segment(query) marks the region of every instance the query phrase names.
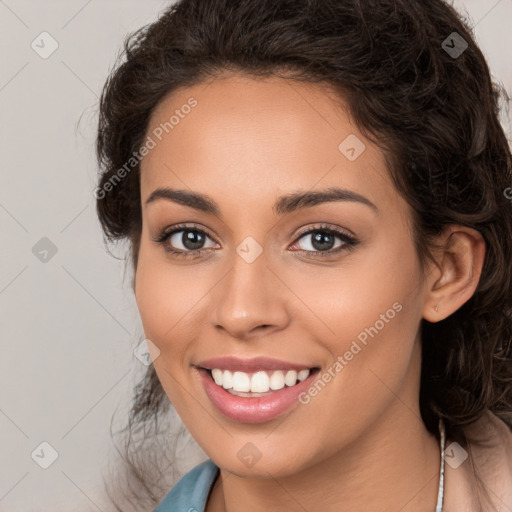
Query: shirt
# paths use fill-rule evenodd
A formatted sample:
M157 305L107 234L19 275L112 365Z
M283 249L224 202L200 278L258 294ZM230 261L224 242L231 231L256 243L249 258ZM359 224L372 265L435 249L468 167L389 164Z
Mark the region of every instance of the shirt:
M207 460L196 466L183 476L174 486L171 490L158 505L154 512L204 512L208 496L213 485L220 471L219 467L215 465L211 459Z

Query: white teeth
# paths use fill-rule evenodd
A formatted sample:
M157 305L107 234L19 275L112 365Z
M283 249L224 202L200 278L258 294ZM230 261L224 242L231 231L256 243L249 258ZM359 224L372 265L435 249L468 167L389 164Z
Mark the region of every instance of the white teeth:
M285 380L285 384L288 386L292 386L296 383L297 379L297 372L294 370L290 370L286 373Z
M212 369L212 375L217 385L222 386L223 380L223 374L222 370L218 369Z
M296 370L258 371L254 373L249 373L238 371L232 372L228 370L212 369L211 372L215 383L227 390L238 392L265 393L271 390L280 390L286 386L290 387L296 384L297 380L300 382L306 379L310 373L310 369L304 369L297 372Z
M271 376L269 385L271 390L278 390L284 388L285 384L285 380L283 372L279 370L280 371L275 371Z
M298 380L301 381L305 380L308 376L310 372L308 369L303 369L305 370L300 370L298 373Z
M240 371L236 371L233 375L232 386L233 390L237 391L246 392L250 391L251 387L250 378L248 374Z
M228 370L227 370L223 372L222 377L222 386L226 389L231 389L233 386L233 377L232 373Z
M251 379L250 392L267 392L269 389L269 381L270 381L269 377L265 371L259 371L252 375Z

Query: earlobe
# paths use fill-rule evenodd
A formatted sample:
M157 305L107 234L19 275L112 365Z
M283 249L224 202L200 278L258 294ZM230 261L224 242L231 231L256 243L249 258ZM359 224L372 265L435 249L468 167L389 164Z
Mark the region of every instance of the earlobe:
M428 281L424 305L423 316L427 321L435 323L446 318L458 309L471 298L477 287L482 271L485 254L485 241L481 233L472 228L460 225L450 225L445 229L436 242L439 248L435 256L438 272L431 273L432 278Z

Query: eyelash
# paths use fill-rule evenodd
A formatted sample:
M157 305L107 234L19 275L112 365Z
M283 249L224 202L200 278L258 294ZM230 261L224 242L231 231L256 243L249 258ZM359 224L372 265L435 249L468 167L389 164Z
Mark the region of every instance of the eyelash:
M337 236L344 244L335 249L330 249L326 251L316 251L298 250L295 252L309 253L310 257L317 258L321 258L334 255L344 251L349 251L355 248L356 245L359 244L359 240L341 231L329 227L325 225L319 225L298 234L294 244L307 235L319 232ZM212 248L207 248L185 251L172 248L167 242L171 236L182 231L187 231L202 234L215 241L206 231L189 224L179 224L170 229L163 230L153 241L162 245L165 251L172 254L177 257L185 259L190 258L195 258Z

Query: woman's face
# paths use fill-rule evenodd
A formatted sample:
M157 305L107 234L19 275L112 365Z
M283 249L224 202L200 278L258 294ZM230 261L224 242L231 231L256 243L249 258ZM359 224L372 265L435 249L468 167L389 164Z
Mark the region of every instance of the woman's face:
M290 82L277 78L258 80L237 75L179 90L166 98L153 113L147 133L149 150L141 165L142 232L136 279L136 297L146 337L161 351L153 364L167 395L192 435L215 463L233 473L263 477L291 475L354 446L354 442L379 438L391 429L417 423L420 364L419 325L425 305L425 294L411 232L411 210L394 188L387 173L383 153L363 137L333 96L317 85ZM197 369L205 360L222 357L279 359L283 368L320 368L299 384L300 396L289 386L270 392L270 398L238 398L213 382L206 371ZM237 386L259 381L281 386L275 367L251 382L255 370L236 376ZM176 191L207 197L208 201L176 200ZM318 194L336 189L347 191L329 199ZM230 367L223 361L213 366L223 371ZM292 200L298 193L307 199ZM161 239L178 225L174 234Z

